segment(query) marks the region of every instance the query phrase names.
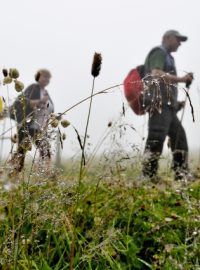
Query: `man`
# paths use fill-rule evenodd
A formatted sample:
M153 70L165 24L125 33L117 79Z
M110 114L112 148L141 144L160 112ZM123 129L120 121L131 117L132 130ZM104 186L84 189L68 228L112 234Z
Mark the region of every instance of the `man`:
M188 73L181 77L177 76L174 59L171 54L171 52L176 52L181 44L187 40L187 36L181 35L177 30L170 30L164 33L161 46L153 48L148 55L145 62L145 73L150 75L151 84L148 88L151 96L151 104L149 110L148 135L145 148L145 156L143 164L143 175L148 177L153 181L157 182L160 179L157 177L158 161L163 149L163 145L167 135L171 140L171 147L173 155L173 168L175 172L175 180L184 179L188 174L188 146L185 131L181 123L176 114L179 106L177 99L178 92L177 83L191 83L193 79L192 73Z

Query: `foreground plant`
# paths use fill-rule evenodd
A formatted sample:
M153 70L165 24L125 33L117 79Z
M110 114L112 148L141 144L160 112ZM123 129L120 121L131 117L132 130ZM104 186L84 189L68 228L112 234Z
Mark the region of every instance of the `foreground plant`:
M85 166L85 148L87 136L88 129L90 117L92 102L93 97L94 87L95 78L99 75L101 68L102 61L102 57L100 53L96 53L96 51L93 58L92 68L91 70L91 74L93 77L92 88L91 92L89 108L88 113L86 125L85 130L84 139L82 148L82 152L81 161L79 177L79 181L81 181L83 172L83 166Z
M0 209L0 264L2 269L49 269L78 269L82 270L95 269L101 270L108 269L154 269L185 269L190 270L197 269L200 265L199 257L200 239L199 211L200 189L199 182L175 189L169 187L162 190L152 185L127 187L127 178L119 182L114 174L111 178L102 179L97 188L98 179L97 175L87 175L87 181L82 184L78 195L76 191L78 183L74 184L74 178L70 180L68 175L61 175L57 181L53 181L33 175L29 186L24 193L22 184L9 192L1 189L0 193L1 202ZM74 211L77 196L80 196L78 208ZM74 220L76 220L76 226L74 226Z
M10 68L8 72L8 70L4 68L2 71L4 77L3 82L4 85L8 84L12 84L10 83L14 82L15 88L15 89L17 92L21 92L24 88L24 84L21 81L17 80L19 76L20 75L18 70L15 68Z

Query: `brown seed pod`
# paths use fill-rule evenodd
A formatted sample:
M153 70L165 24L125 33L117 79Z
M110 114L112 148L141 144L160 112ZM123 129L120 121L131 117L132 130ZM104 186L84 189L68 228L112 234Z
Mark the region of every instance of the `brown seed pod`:
M108 127L111 127L112 126L112 122L111 121L108 123Z
M55 119L51 122L51 126L54 128L56 128L58 126L59 122L57 119Z
M15 68L11 68L9 71L9 76L14 79L17 79L19 77L19 73L17 69Z
M12 83L12 78L8 76L4 78L3 81L3 85Z
M28 139L24 140L23 144L20 146L22 146L24 150L29 151L33 150L32 149L32 144L30 140L31 139Z
M69 126L70 124L70 122L68 120L64 119L61 121L61 125L65 128Z
M50 116L51 121L52 120L56 118L56 117L55 113L51 113Z
M2 72L4 77L7 77L8 75L8 70L7 69L3 69Z
M62 135L62 140L64 141L66 138L66 134L64 132Z
M21 82L17 80L15 80L15 89L17 92L21 92L24 88L24 84Z
M102 57L100 53L96 53L96 51L93 58L93 60L91 72L92 76L97 77L99 75L101 67L102 59Z
M11 135L11 142L15 144L16 142L17 144L17 135L15 133L12 137Z

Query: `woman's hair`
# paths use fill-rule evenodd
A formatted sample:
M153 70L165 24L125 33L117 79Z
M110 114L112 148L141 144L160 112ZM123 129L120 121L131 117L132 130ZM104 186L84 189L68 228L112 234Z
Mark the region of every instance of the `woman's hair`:
M49 70L45 69L41 69L37 71L35 75L35 81L38 82L41 75L48 76L46 77L51 77L51 74Z

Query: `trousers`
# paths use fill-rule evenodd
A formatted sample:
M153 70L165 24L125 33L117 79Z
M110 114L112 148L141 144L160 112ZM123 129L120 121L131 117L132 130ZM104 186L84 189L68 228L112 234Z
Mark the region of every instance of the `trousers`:
M36 144L35 145L39 151L40 157L43 159L48 158L49 160L51 159L50 144L46 134L43 134L38 130L31 128L28 126L24 126L18 129L18 145L16 153L15 152L12 158L12 161L14 161L16 169L19 172L23 169L26 153L31 147L32 144Z
M143 163L143 174L146 176L153 177L157 174L159 158L162 152L164 142L167 136L170 138L171 145L170 145L172 152L173 156L172 167L176 174L178 174L188 169L188 145L185 131L180 121L177 116L175 109L169 106L162 107L162 112L154 111L152 115L149 115L148 130L148 136L146 141L145 150L145 157Z

